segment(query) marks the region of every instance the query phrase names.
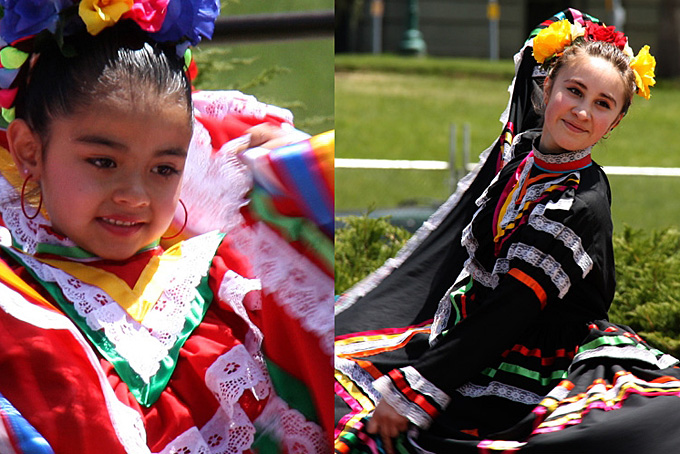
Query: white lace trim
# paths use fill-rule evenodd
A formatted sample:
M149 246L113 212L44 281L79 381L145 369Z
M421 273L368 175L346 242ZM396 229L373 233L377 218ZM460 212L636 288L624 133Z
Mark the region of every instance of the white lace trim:
M181 258L176 262L174 270L165 289L156 303L146 316L142 324L131 318L124 309L100 288L84 283L61 270L45 264L29 256L22 256L24 263L35 272L41 280L56 283L61 289L66 299L72 302L78 314L84 318L88 326L94 330L103 330L119 354L128 361L132 369L146 382L158 371L161 362L166 356L184 327L187 315L191 309L191 302L197 294L196 287L207 272L221 237L218 233L215 232L193 238L183 243Z
M257 426L270 433L280 442L282 452L294 454L326 454L331 452L331 446L319 425L306 419L299 411L290 408L286 402L277 396L272 396L261 415L255 421Z
M571 282L569 276L562 268L561 264L548 254L545 253L532 246L527 245L523 243L513 243L508 250L507 259L511 260L516 258L542 270L551 280L557 289L559 298L563 298L570 288Z
M432 419L429 414L416 404L408 399L400 392L395 388L391 380L388 376L383 376L374 381L373 387L381 394L382 398L394 408L398 413L407 418L414 424L423 429L427 429L432 423Z
M293 123L293 115L289 110L260 102L253 96L244 94L238 91L232 90L212 91L197 91L192 94L192 99L194 104L194 108L207 115L217 118L222 118L228 115L236 114L245 115L261 121L265 119L267 115L271 115L291 124Z
M180 198L186 206L188 215L186 228L190 235L202 234L217 229L227 232L243 221L239 209L247 203L246 195L252 186L252 179L248 170L235 153L236 148L248 142L249 138L237 138L225 144L217 153L213 153L210 134L199 121L195 121L193 134L184 171ZM175 223L181 225L184 221L184 213L177 209Z
M233 408L230 417L221 407L203 428L192 427L179 436L165 447L160 454L239 454L250 449L255 436L255 427L240 406Z
M64 239L52 234L43 227L51 224L39 213L36 218L31 220L27 219L23 214L20 205L18 191L4 177L0 176L0 213L5 224L12 234L12 237L15 242L21 245L23 250L28 254L32 254L36 251L36 246L40 243L56 245L60 245L68 247L77 247L77 245L69 239Z
M287 314L299 321L304 329L318 337L322 351L331 356L333 352L333 342L334 322L332 313L333 301L333 279L314 266L282 238L262 223L258 223L253 226L234 230L230 236L236 249L246 256L250 258L254 274L260 278L263 291L272 295L285 310Z
M529 218L529 224L535 229L550 234L557 240L563 243L567 248L571 250L575 261L582 271L582 277L585 277L593 267L593 261L582 245L581 238L572 230L561 223L550 220L543 216L546 209L546 205L540 203L533 211Z
M544 162L551 164L565 164L575 162L580 160L586 157L591 154L592 146L582 150L573 151L569 152L554 154L547 154L540 152L534 145L533 150L535 157Z
M375 406L382 396L373 386L375 378L368 373L355 362L347 359L336 356L335 359L335 369L346 376L368 396Z
M261 290L261 283L259 279L249 279L237 274L233 270L228 270L224 276L218 292L218 297L221 302L230 306L234 311L238 315L248 324L254 336L254 340L253 345L247 345L248 350L252 352L256 351L260 346L263 339L263 335L260 329L253 323L248 314L248 309L252 311L261 309L261 300L258 298L252 302L250 307L246 308L244 301L246 295L252 291Z
M80 345L92 368L96 374L105 400L108 415L120 442L127 452L141 454L150 452L146 444L146 433L141 417L138 413L118 400L102 369L98 358L89 343L69 319L61 314L45 309L28 302L19 294L4 285L0 285L0 307L9 315L30 324L46 330L64 330L69 332Z
M252 354L241 344L235 346L216 360L206 371L205 380L208 388L213 392L227 416L231 417L233 409L239 406L238 400L246 390L250 390L258 400L263 400L270 394L271 386L264 362L260 353Z
M446 407L450 402L450 398L446 393L430 382L424 377L414 368L412 366L408 366L401 369L407 382L411 388L421 393L429 396L442 408Z
M596 348L587 350L576 355L569 368L569 372L579 363L586 360L594 358L614 358L628 360L633 359L645 362L661 369L663 369L678 364L678 359L670 355L666 354L658 355L648 349L633 345L623 347L617 346L609 346L605 345Z
M526 390L495 381L491 381L487 386L476 385L468 382L456 390L464 396L471 398L475 398L487 396L494 396L520 403L530 405L536 405L542 401L544 397Z

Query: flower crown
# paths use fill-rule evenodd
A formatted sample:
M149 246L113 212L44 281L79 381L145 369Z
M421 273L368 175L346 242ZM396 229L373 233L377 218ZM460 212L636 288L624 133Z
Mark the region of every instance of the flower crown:
M14 118L14 103L18 89L17 77L32 53L34 38L40 35L55 39L61 46L64 38L84 29L93 36L123 20L132 20L156 42L175 45L179 56L184 55L187 68L192 60L188 47L197 44L203 38L211 39L214 29L214 24L220 9L220 0L0 0L0 129L4 129Z
M630 58L630 65L634 73L638 94L646 99L650 99L650 87L655 85L654 73L656 62L655 58L650 54L648 45L643 46L636 57L628 44L628 40L624 33L618 31L612 26L608 26L590 21L585 21L585 26L578 22L572 24L567 18L552 23L547 27L541 30L533 39L533 55L536 61L545 67L549 66L554 59L562 55L565 49L579 40L590 41L600 41L612 43Z

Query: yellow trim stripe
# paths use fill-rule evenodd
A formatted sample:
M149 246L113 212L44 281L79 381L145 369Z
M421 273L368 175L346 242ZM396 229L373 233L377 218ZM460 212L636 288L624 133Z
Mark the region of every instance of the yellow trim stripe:
M56 259L38 259L42 262L62 270L72 276L86 283L100 288L119 304L136 321L141 322L158 300L171 279L174 266L181 257L181 243L178 243L159 256L152 257L142 272L132 290L125 281L112 273L83 263Z

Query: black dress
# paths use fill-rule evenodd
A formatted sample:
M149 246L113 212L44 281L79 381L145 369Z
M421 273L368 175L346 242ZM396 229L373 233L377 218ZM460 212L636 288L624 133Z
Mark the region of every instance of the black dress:
M440 302L433 321L415 325L366 331L338 337L336 348L337 368L348 386L344 395L350 403L349 389L358 389L374 400L379 395L433 437L480 440L510 429L531 412L555 386L563 380L591 321L605 318L614 293L614 266L611 239L612 230L609 185L601 168L591 161L590 150L558 155L543 155L531 145L540 138L534 131L517 136L513 151L516 156L476 201L476 211L460 237L467 255L462 271Z
M564 18L573 23L599 20L570 8L541 23L515 58L516 72L500 138L480 156L480 164L459 183L457 192L420 228L400 253L336 301L336 453L383 452L380 438L366 434L365 424L376 404L383 397L419 427L397 440L397 450L430 453L528 452L533 453L667 453L680 451L680 370L676 359L655 349L628 328L607 322L607 311L614 295L615 277L612 253L609 186L602 169L591 161L589 151L547 157L533 149L540 123L530 101L545 74L532 56L531 39L542 28Z

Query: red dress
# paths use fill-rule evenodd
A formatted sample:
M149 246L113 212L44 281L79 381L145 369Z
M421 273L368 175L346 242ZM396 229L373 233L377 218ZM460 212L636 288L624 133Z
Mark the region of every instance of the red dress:
M166 248L154 245L123 262L111 262L93 257L66 238L55 235L42 215L31 222L23 217L17 203L6 199L0 202L0 212L13 240L13 247L3 246L0 294L0 392L44 438L55 453L123 452L228 453L268 451L317 453L330 451L330 416L321 410L330 407L331 360L323 330L331 326L332 276L317 252L302 238L293 238L277 227L276 219L295 217L278 211L265 220L262 209L251 205L254 172L231 158L226 171L244 177L230 179L234 200L222 198L220 216L196 216L188 227L192 236ZM224 153L234 138L214 142L216 123L204 128L199 120L189 155ZM198 116L226 119L230 110L212 111L205 106L230 104L238 95L212 93L197 102ZM211 201L182 193L191 214L210 207ZM0 192L10 192L15 189L2 178ZM261 107L253 98L240 104ZM190 178L187 187L195 190L199 184ZM225 171L224 159L213 162ZM201 180L215 190L214 180ZM320 224L305 223L307 230Z

